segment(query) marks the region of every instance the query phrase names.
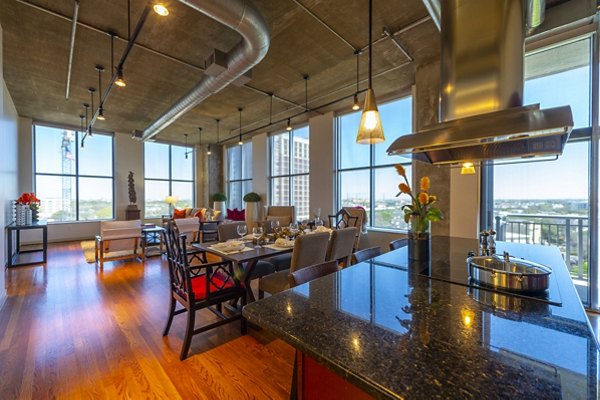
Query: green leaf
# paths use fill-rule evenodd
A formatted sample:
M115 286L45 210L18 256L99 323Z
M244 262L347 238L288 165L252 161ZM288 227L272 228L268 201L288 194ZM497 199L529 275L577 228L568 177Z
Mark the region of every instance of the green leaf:
M430 221L434 222L442 220L444 218L443 214L440 210L435 207L430 207L429 211L427 213L427 217Z
M409 224L407 223L409 223L411 214L409 213L405 213L404 218L405 223Z

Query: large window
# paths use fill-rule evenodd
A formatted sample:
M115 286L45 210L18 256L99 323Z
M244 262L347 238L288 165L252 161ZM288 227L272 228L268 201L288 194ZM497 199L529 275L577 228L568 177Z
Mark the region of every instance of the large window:
M41 199L40 218L50 221L75 221L109 219L114 218L113 171L113 135L97 134L86 138L83 149L81 145L82 133L73 130L39 125L34 125L34 135L35 189L37 197Z
M412 132L412 97L407 97L380 105L379 109L386 138L385 143L373 145L357 144L355 140L362 112L355 112L338 117L336 121L338 154L337 161L338 203L340 207L353 206L361 206L365 208L369 217L369 225L376 228L395 229L406 229L401 208L405 200L395 197L398 192L398 185L401 181L394 168L395 163L404 163L410 181L411 172L410 159L399 157L391 157L387 155L386 150L389 145L401 135Z
M146 142L144 146L145 218L151 218L169 214L169 206L165 201L166 196L175 196L178 200L174 207L179 208L192 207L194 203L194 152L188 147Z
M574 129L562 155L557 160L524 164L503 165L502 160L495 163L491 176L493 180L492 189L494 223L499 239L513 242L528 243L557 246L561 251L583 302L589 302L589 272L590 268L589 235L589 220L591 109L590 101L591 95L590 66L592 37L584 37L525 55L525 104L540 103L541 109L562 105L571 105L574 119Z
M274 135L270 137L271 149L271 166L270 189L271 205L294 205L297 219L301 221L310 218L309 201L309 130L308 125L294 130Z
M252 142L248 141L241 145L237 145L227 148L227 177L226 182L228 202L228 208L232 209L236 208L243 209L243 196L252 190Z

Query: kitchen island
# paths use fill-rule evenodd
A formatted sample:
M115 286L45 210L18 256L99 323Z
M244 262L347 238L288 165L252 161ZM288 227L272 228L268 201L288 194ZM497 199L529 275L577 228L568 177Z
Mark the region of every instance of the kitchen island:
M245 317L298 349L298 390L301 398L361 397L394 398L536 398L575 399L598 398L597 361L599 356L597 343L558 249L551 247L498 243L498 250L551 267L553 279L547 298L530 298L509 295L470 286L466 277L465 258L469 250L477 250L477 240L440 237L433 237L431 262L425 263L408 263L406 247L246 306L244 310Z

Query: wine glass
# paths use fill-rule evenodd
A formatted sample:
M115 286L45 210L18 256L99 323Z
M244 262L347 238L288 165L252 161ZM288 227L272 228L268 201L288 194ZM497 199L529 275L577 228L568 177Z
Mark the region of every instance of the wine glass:
M262 236L263 232L263 228L260 226L254 226L252 230L253 237L256 241L256 245L253 247L256 249L260 248L259 239Z
M271 229L272 231L277 233L277 232L279 228L280 224L279 220L271 220L270 223Z
M323 220L321 218L317 217L314 221L315 227L316 228L323 226L324 224Z
M299 228L297 223L290 223L289 228L290 233L294 238L298 232Z
M243 237L248 233L246 224L239 224L237 227L237 232L239 236L240 234L240 240L244 241L243 240Z

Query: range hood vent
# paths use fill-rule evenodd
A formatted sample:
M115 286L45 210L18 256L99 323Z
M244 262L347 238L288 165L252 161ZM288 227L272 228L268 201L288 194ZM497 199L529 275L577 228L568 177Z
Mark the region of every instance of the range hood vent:
M390 146L389 154L404 155L414 153L413 158L434 164L447 164L507 158L528 158L536 156L550 156L561 154L573 126L572 114L570 106L565 106L542 110L536 105L516 107L475 116L452 120L425 128L417 134L406 135L399 138Z
M440 122L422 129L417 133L401 136L387 150L389 155L412 155L414 159L440 165L496 159L530 158L540 156L556 156L561 154L573 127L573 119L570 106L565 106L543 110L537 105L522 106L525 21L529 19L526 14L537 11L525 0L444 0L441 4L441 28L442 48L440 108ZM542 8L544 2L536 1Z

